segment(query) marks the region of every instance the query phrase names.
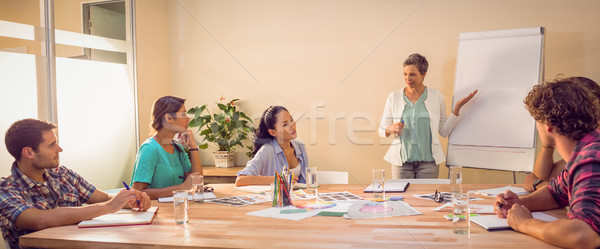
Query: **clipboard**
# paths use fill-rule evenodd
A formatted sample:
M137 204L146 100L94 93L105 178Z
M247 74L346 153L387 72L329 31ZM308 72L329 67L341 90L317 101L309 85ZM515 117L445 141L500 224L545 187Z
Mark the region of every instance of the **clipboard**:
M399 181L386 181L385 184L385 192L388 193L400 193L405 192L410 184L409 182ZM373 183L366 188L365 188L363 192L366 193L376 193L384 191L381 189L374 189L373 184Z

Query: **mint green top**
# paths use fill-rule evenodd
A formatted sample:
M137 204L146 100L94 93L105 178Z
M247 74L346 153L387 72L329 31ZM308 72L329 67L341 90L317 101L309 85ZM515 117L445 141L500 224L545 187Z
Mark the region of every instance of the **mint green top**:
M153 138L148 138L141 146L137 155L131 183L140 182L147 183L149 184L148 188L162 188L180 184L184 182L184 173L191 172L191 163L181 144L175 144L179 149L175 148L174 153L169 153Z
M406 104L402 114L402 121L404 121L404 128L401 136L401 140L404 146L402 146L403 153L408 156L406 162L433 162L434 160L431 147L432 139L430 124L430 119L428 111L426 107L425 102L428 96L428 90L427 87L418 100L413 104L403 93L404 100Z

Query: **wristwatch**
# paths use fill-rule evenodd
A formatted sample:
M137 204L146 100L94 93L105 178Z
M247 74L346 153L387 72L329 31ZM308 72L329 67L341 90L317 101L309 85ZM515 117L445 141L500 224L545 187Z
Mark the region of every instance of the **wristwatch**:
M543 181L540 179L538 179L534 181L532 185L533 186L533 190L535 191L537 190L537 186Z

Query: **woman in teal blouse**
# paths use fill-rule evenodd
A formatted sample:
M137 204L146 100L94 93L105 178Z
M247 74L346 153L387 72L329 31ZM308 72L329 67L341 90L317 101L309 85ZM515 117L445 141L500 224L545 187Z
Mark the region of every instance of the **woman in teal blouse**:
M173 190L180 190L191 189L191 175L202 175L202 168L199 157L197 145L187 125L190 119L187 115L183 99L171 96L165 96L156 100L153 105L151 126L152 132L152 137L148 138L141 146L137 155L134 170L132 177L132 184L133 188L146 192L152 200L160 197L171 196ZM185 151L183 145L176 142L172 139L177 135L179 141L190 147L191 161Z

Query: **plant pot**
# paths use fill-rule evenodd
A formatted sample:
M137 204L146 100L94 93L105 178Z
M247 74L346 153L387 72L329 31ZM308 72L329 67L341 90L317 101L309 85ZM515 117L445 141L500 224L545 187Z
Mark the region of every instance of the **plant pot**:
M216 168L217 167L224 168L233 167L235 166L234 161L234 152L222 151L214 151L213 154Z

